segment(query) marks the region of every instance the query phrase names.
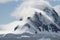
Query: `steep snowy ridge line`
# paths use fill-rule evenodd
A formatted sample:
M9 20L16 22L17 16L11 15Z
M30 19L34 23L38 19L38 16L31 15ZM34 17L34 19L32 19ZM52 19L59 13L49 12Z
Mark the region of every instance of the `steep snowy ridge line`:
M41 9L37 9L31 8L40 13L45 17L49 20L59 28L60 28L54 21L55 20L51 20L53 19L49 17L46 13L46 12L39 10ZM41 13L41 12L42 12L43 13Z

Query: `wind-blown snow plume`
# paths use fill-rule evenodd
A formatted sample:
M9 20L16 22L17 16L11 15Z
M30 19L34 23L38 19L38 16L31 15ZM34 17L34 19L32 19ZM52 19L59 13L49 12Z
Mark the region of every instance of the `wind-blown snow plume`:
M4 34L13 32L15 27L20 23L17 21L7 24L3 25L0 25L0 34Z
M19 25L20 26L20 30L22 26L26 24L26 22L24 21L15 21L4 25L0 25L0 34L3 34L14 33L14 32L14 28ZM15 32L16 33L21 33L23 31L18 32L20 31Z
M46 7L51 7L49 3L47 1L39 0L27 0L24 2L17 8L16 9L12 14L12 16L18 18L18 19L22 18L26 18L26 17L31 15L32 17L32 13L33 15L35 11L31 8L37 9L41 9L42 10Z

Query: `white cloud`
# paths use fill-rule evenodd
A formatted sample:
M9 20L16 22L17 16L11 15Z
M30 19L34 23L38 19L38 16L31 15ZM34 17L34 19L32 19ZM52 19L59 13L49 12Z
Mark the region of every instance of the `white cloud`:
M19 0L0 0L0 3L4 3L12 1L16 1L17 2Z
M60 17L60 5L55 6L54 8Z
M7 24L1 25L0 26L0 34L4 34L11 33L13 32L15 27L21 23L19 21L15 21Z
M49 3L47 1L37 0L27 0L24 2L17 8L16 9L12 14L12 16L18 18L18 19L22 17L23 18L27 18L25 17L29 16L34 13L34 10L32 8L40 9L44 9L46 7L51 7Z
M25 26L22 25L24 25L28 22L24 21L15 21L7 24L1 25L0 26L0 34L6 34L10 33L17 34L21 34L19 33L26 31L23 29L22 31L21 28ZM20 31L14 31L15 27L17 27L18 25L20 29L18 30Z

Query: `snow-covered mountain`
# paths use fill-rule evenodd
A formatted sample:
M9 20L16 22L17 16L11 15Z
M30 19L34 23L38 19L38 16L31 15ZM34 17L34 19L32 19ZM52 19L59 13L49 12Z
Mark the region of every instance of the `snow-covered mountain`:
M53 9L49 10L51 9L47 10L48 9L43 10L35 9L34 8L35 12L32 16L29 16L25 19L22 18L22 21L21 19L18 21L13 22L6 25L2 27L1 28L2 31L0 31L0 34L6 34L2 36L6 37L4 36L8 35L16 34L20 34L23 35L21 34L25 35L23 34L28 35L30 36L31 35L38 34L42 33L40 34L45 34L46 33L47 34L48 32L48 35L52 34L51 35L56 33L59 34L60 30L60 26L58 24L59 21L57 21L59 18L59 17L56 11ZM38 10L38 11L37 12L37 10ZM49 13L49 14L48 15L48 13ZM58 19L57 18L58 16ZM51 32L52 33L50 33L50 32ZM11 33L12 34L10 34L10 33Z
M48 38L50 40L51 37L54 40L54 38L58 38L56 40L58 40L60 36L60 16L58 15L58 12L56 12L56 10L48 4L44 4L44 2L42 2L40 3L40 1L37 1L37 2L36 1L32 1L32 3L30 4L31 1L30 2L28 2L28 5L27 2L23 3L23 5L21 6L22 7L24 4L26 5L22 10L20 9L21 12L20 13L19 12L17 14L19 13L18 17L21 17L19 18L19 21L14 21L14 22L5 25L1 25L1 27L0 27L0 35L1 35L1 37L9 37L10 38L10 37L18 37L18 38L21 38L21 37L32 37L32 38L37 38L38 39L43 37L43 38ZM21 13L21 16L20 16L20 13ZM26 6L28 6L28 8ZM43 40L43 39L40 39ZM29 6L29 5L31 5ZM26 10L28 10L26 11ZM24 13L26 13L24 14ZM45 2L46 3L46 2ZM19 10L19 9L18 9Z

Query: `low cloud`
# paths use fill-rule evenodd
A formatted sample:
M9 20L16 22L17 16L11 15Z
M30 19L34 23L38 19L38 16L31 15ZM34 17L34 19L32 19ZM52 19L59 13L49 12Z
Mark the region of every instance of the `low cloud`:
M38 9L44 9L46 7L51 7L51 6L47 1L41 0L27 0L25 1L18 7L16 9L11 15L12 16L18 18L18 19L22 17L25 18L28 16L29 16L34 13L34 10L31 8ZM41 6L41 7L40 8L40 6Z
M20 21L16 21L6 24L4 24L0 25L0 34L4 34L11 33L13 32L15 27L20 24Z

